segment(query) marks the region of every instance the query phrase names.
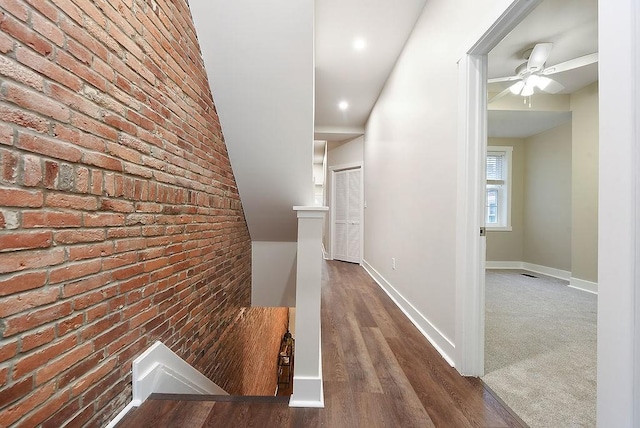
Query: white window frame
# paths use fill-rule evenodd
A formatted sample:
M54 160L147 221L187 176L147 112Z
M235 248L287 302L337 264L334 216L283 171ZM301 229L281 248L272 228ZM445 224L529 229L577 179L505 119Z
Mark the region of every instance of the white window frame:
M506 199L506 203L503 203L504 208L501 209L502 216L506 216L506 224L502 224L498 226L491 225L487 223L485 218L485 226L488 231L512 231L511 217L512 197L512 174L513 146L487 146L487 153L492 153L500 152L504 153L505 163L507 164L502 166L506 168L506 173L504 199ZM486 162L485 165L485 198L485 215L486 217L487 184L486 181Z

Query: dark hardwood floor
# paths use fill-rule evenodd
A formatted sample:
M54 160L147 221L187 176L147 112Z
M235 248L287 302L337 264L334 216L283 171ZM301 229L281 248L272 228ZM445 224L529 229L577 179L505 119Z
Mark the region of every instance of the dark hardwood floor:
M203 401L194 397L154 397L120 422L119 428L172 427L393 427L526 427L479 379L462 377L447 363L361 267L353 264L332 261L324 263L322 291L322 336L325 409L290 409L286 400L254 400L247 397L239 401Z

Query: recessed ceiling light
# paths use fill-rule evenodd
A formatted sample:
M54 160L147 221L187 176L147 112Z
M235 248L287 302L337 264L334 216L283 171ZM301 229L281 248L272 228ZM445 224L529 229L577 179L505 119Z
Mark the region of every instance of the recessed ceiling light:
M343 100L344 101L340 101L338 105L338 108L343 111L347 110L349 106L348 102Z
M354 49L359 50L364 50L364 49L366 46L366 41L362 38L358 38L353 42Z

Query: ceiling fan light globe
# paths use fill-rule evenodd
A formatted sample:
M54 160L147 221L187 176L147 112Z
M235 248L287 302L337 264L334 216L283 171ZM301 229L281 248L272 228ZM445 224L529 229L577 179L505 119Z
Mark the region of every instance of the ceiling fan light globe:
M509 88L512 94L513 93L515 95L519 95L523 88L524 88L525 84L523 81L518 81Z
M534 94L534 86L532 85L528 85L528 84L524 86L520 94L521 95L527 97L525 96L530 96Z
M540 77L538 75L534 74L531 74L526 80L526 86L529 86L534 87L538 86L540 81Z

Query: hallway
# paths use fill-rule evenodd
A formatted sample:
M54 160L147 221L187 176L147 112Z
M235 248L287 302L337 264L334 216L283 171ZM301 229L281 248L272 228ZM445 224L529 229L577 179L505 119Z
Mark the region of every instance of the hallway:
M175 427L177 422L188 427L216 426L375 427L518 427L525 426L492 396L479 380L462 377L441 358L437 352L360 266L342 262L323 262L322 305L322 338L325 409L293 409L285 401L252 402L246 397L237 397L245 402L197 402L183 396L182 401L168 401L159 397L148 400L135 412L128 415L118 427Z

